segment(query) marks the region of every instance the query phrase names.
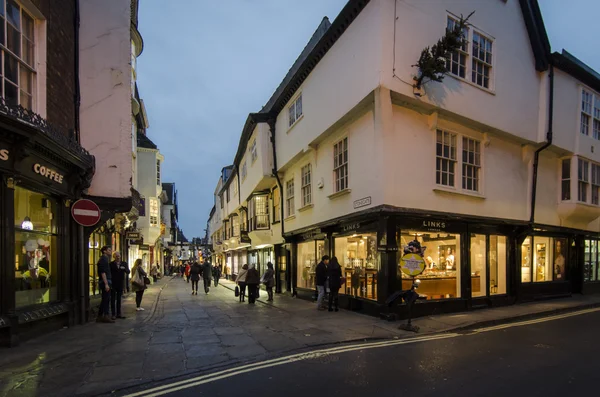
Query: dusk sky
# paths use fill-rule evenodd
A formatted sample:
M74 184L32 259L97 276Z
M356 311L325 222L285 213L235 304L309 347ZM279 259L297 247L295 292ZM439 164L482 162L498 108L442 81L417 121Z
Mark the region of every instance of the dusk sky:
M279 84L324 16L333 21L347 0L247 0L171 0L170 4L178 7L167 7L163 0L140 0L139 28L144 40L144 50L138 61L138 86L148 114L150 126L147 134L159 147L165 158L163 169L163 182L175 182L179 197L179 223L187 238L203 236L221 168L232 163L242 128L248 113L259 111ZM596 70L600 70L600 55L595 38L597 18L600 13L600 0L539 0L553 52L564 48Z

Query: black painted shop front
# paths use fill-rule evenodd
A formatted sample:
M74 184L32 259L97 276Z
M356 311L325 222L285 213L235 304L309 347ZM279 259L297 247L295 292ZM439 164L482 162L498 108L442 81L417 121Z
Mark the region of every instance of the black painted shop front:
M565 296L583 292L584 243L586 232L569 229L538 226L532 228L522 222L439 213L431 214L386 206L328 222L285 235L289 245L292 271L290 279L298 297L313 300L315 293L314 279L315 267L323 255L336 256L342 268L346 282L340 291L340 303L344 308L376 315L390 311L406 317L406 305L396 305L388 310L385 300L395 291L409 289L413 281L399 270L399 261L408 242L418 240L425 248L426 269L418 278L421 282L418 292L425 298L415 306L414 315L418 316L469 310L474 308L499 306L538 299Z
M84 321L81 308L85 307L84 278L84 269L82 265L83 241L79 226L71 219L70 206L89 185L93 172L94 158L76 143L55 131L48 131L46 126L29 125L8 118L0 121L0 214L2 221L0 228L0 345L13 346L28 338L38 336L49 330Z

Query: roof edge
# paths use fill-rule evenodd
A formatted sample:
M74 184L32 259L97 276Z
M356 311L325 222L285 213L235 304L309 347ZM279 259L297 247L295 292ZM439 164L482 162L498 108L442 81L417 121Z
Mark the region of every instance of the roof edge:
M556 52L552 54L552 64L559 69L577 79L591 88L600 93L600 74L582 61L567 51L563 49L562 53Z

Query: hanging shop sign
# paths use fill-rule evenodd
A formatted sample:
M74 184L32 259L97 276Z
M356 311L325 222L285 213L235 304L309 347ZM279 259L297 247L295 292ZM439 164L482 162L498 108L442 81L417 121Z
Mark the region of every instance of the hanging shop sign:
M140 232L127 232L126 235L126 239L135 240L137 240L141 238L142 237Z
M90 200L86 199L80 199L73 204L71 208L71 213L74 220L79 224L86 227L94 226L100 221L101 213L100 209L97 204Z
M411 277L415 277L421 274L424 270L426 266L424 259L420 255L411 253L404 255L401 259L400 264L400 268L403 273Z
M240 231L240 243L251 243L251 240L249 236L248 231Z
M371 205L371 196L356 200L355 200L353 204L355 210L356 209Z
M144 250L148 251L150 248L151 247L147 244L143 244L139 245L139 247L140 250Z

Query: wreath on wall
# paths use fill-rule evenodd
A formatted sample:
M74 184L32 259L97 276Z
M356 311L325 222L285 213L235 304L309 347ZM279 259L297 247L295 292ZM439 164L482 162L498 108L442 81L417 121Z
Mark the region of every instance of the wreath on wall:
M413 67L419 68L418 75L413 77L415 81L415 86L418 90L425 84L431 81L442 82L448 72L447 65L447 61L453 53L459 50L466 42L465 32L469 19L476 11L472 11L466 18L461 14L460 18L454 25L453 29L447 29L445 35L435 44L422 50L419 60Z

